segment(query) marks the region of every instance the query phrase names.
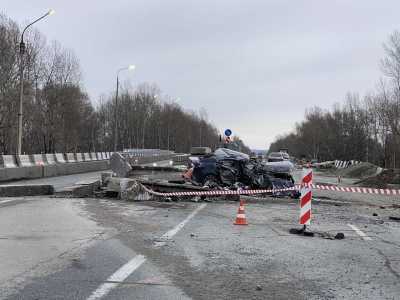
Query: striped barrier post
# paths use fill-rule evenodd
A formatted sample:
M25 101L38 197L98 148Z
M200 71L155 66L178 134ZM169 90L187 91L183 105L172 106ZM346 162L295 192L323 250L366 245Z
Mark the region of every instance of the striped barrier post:
M301 183L301 187L300 210L300 224L304 226L304 230L305 230L307 225L310 225L311 219L311 209L312 191L311 187L312 183L312 169L303 169L303 174Z

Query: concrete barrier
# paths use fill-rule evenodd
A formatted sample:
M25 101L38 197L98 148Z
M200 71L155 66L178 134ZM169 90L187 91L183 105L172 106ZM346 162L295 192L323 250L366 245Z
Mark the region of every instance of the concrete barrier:
M22 167L29 167L34 165L32 160L30 156L31 155L18 155L16 156L18 165Z
M43 154L35 154L34 153L33 158L34 165L38 166L42 166L46 164L46 162L45 158Z
M50 165L54 165L56 164L55 155L53 154L45 154L46 162L46 164Z
M76 158L77 162L83 162L84 161L83 154L81 153L76 153Z
M109 158L112 152L100 152L96 153L92 153L68 153L64 156L62 153L52 154L40 154L13 156L14 155L0 155L0 181L7 181L23 179L39 178L89 172L109 170L110 166ZM144 163L149 163L157 161L170 159L175 155L170 152L157 150L141 150L125 154L133 164Z
M64 154L62 153L57 153L55 154L56 160L56 162L59 163L66 163L64 156Z
M14 168L18 167L16 161L15 156L13 155L2 155L3 165L4 168Z
M75 157L75 154L73 153L66 153L67 162L69 163L73 162L72 163L77 161Z

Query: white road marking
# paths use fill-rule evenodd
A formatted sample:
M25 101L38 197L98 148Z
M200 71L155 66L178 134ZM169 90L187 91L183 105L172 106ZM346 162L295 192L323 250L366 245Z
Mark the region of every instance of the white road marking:
M16 199L11 199L7 200L4 200L0 201L0 204L6 203L18 200Z
M162 235L159 240L161 241L155 241L155 247L160 247L164 246L167 242L169 240L181 230L195 215L207 205L205 202L204 204L202 204L198 207L184 220L180 223L174 228Z
M106 280L106 282L101 285L91 294L87 300L94 300L99 299L107 295L112 289L116 287L121 283L128 277L146 261L145 256L141 255L137 255L131 260L119 269ZM196 214L206 206L206 204L202 204L193 211L185 220L180 223L174 228L163 235L160 239L165 240L155 244L159 247L162 246L183 228Z
M360 236L361 236L362 239L366 241L370 241L373 239L369 237L362 231L354 225L350 224L346 224L351 228Z
M90 296L87 300L92 300L99 299L107 295L112 289L116 287L121 283L131 274L143 264L147 259L142 255L137 255L131 260L120 268L106 280L107 282L98 287Z

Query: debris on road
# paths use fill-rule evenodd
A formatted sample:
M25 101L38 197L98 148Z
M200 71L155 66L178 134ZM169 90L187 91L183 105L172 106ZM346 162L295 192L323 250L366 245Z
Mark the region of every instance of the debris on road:
M344 239L345 237L344 233L339 232L339 234L338 232L335 236L335 239Z

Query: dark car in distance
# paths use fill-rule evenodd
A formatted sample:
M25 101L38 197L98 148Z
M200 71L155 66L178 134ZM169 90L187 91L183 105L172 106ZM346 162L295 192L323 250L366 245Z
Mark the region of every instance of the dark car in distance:
M191 162L193 170L191 181L195 184L204 186L205 185L210 187L247 188L258 189L256 188L269 189L273 189L294 188L294 179L290 173L290 169L283 166L265 165L258 161L252 159L246 154L228 149L224 148L218 148L215 152L193 160ZM288 195L297 198L299 195L298 191L292 190L281 193L274 193L277 195Z

